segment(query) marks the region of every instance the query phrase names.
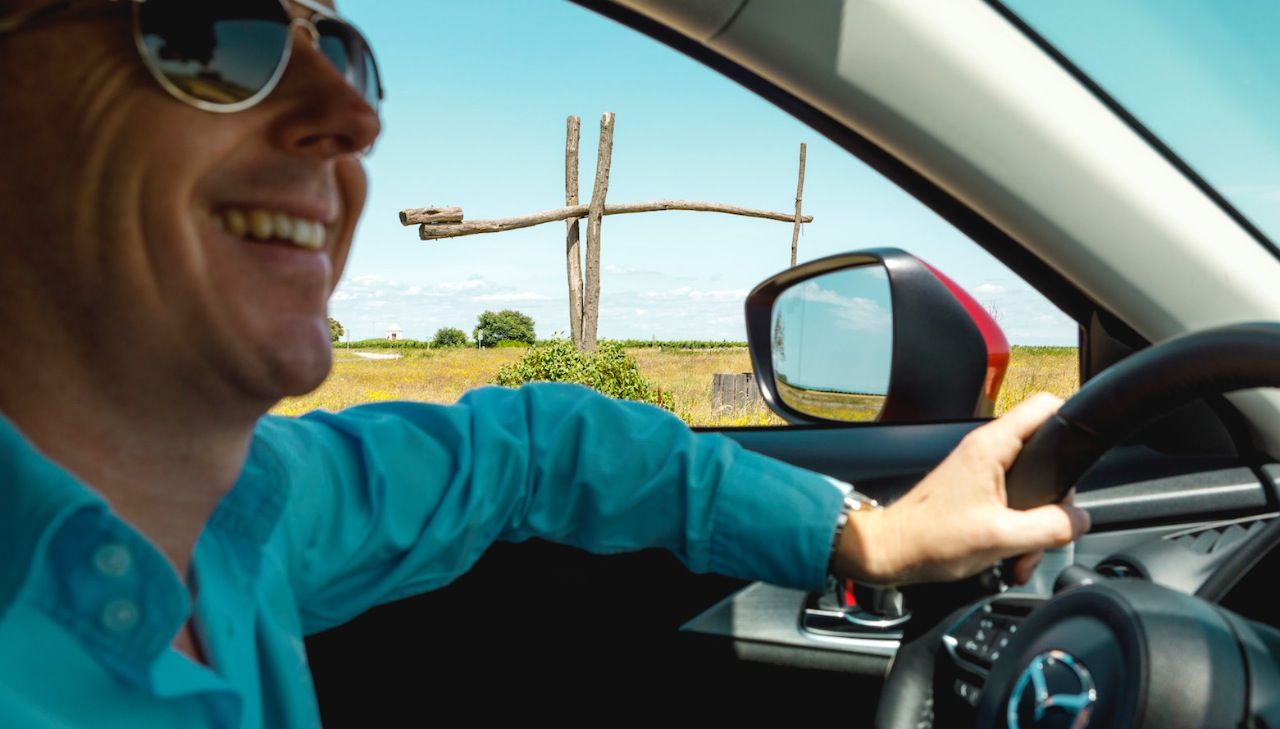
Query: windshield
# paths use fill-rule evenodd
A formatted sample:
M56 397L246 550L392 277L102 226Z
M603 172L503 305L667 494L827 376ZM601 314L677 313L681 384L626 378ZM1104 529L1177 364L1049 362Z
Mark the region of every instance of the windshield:
M1045 2L1041 0L1009 0L1004 4L1115 99L1272 241L1280 240L1280 43L1275 42L1280 26L1280 2L1234 3L1202 2L1191 0L1074 0L1070 2Z

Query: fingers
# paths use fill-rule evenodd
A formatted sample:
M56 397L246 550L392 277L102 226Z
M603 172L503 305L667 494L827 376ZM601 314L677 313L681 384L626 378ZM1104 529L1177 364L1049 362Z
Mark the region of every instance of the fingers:
M966 437L968 447L981 457L993 459L1004 471L1010 468L1027 439L1050 417L1056 412L1063 403L1061 399L1048 393L1040 393L1016 406L1003 416L975 430Z
M1027 583L1042 560L1044 555L1044 551L1038 551L1022 555L1015 560L1010 578L1011 582L1016 585L1023 585Z
M1005 532L1006 540L1002 546L1008 556L1049 548L1062 547L1080 537L1090 529L1091 521L1088 512L1078 507L1061 504L1052 504L1024 511L1011 510L1006 512L1007 523Z

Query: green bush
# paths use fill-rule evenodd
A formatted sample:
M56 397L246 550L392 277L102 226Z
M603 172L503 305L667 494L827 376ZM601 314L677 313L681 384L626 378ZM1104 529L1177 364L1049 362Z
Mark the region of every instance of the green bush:
M432 342L432 347L457 347L466 345L467 341L465 332L459 329L450 327L442 327L436 332Z
M496 384L513 387L529 382L542 381L575 383L588 386L608 396L651 403L671 410L670 401L640 374L636 363L618 343L602 342L595 353L590 355L579 352L569 340L551 340L533 348L519 361L505 365L499 369L494 380Z
M531 344L535 341L534 319L516 310L506 310L495 312L486 310L479 317L473 335L474 339L480 340L483 331L482 347L496 347L501 341L513 341Z
M532 346L532 344L527 342L514 340L500 340L493 346L496 348L528 348Z

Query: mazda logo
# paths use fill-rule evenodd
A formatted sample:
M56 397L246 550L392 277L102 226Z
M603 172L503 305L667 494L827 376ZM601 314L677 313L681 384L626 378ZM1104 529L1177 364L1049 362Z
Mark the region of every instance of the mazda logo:
M1035 656L1016 682L1007 706L1007 723L1010 729L1048 729L1052 727L1067 727L1071 729L1083 729L1088 726L1090 714L1097 697L1093 679L1084 665L1064 651L1052 650Z

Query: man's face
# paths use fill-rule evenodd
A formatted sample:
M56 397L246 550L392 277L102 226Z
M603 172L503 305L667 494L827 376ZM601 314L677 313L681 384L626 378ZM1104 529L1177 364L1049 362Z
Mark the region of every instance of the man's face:
M292 59L278 87L255 108L231 114L210 114L173 99L148 75L133 45L126 8L105 3L102 9L73 13L0 40L0 267L16 265L6 283L25 287L23 317L61 331L84 356L97 358L105 370L143 367L152 378L177 377L190 387L215 394L226 387L255 406L315 388L328 372L331 357L326 302L341 273L365 194L365 173L353 154L371 145L381 129L375 113L314 47L303 29L294 29ZM280 240L300 224L323 227L323 247L318 251ZM255 241L252 227L270 219L270 241ZM245 219L250 230L242 233L236 218Z

